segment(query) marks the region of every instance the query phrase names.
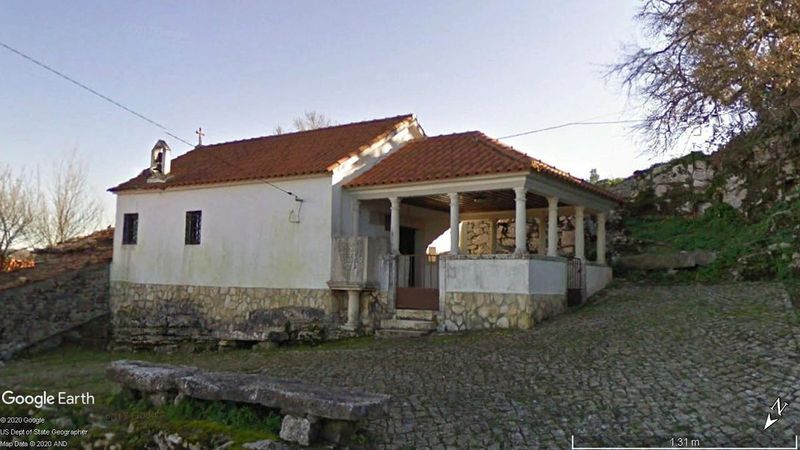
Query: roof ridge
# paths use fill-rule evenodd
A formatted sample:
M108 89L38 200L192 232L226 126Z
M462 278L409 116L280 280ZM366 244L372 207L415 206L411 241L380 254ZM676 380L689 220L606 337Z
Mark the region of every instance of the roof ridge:
M478 142L488 147L497 153L507 158L509 158L515 161L519 161L523 159L534 160L531 156L512 147L501 143L493 138L480 131L475 131L479 136L485 138L485 140L479 140ZM508 154L507 151L509 151L519 155L518 159ZM486 142L487 139L490 142Z
M221 142L199 146L197 146L193 149L201 149L223 145L238 143L243 143L256 140L284 137L305 133L309 133L350 126L361 125L384 121L388 121L394 119L399 122L401 119L406 120L415 116L413 113L399 115L362 121L334 125L307 130L294 131L286 133L267 135Z

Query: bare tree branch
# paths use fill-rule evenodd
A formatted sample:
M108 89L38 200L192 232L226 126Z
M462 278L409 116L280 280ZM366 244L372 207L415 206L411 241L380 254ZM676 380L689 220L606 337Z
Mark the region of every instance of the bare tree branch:
M619 78L629 94L638 94L645 102L646 120L638 127L648 141L651 152L660 153L673 149L677 143L693 135L702 134L711 146L723 143L763 122L793 120L788 104L800 94L800 0L647 0L636 16L654 45L628 49L621 62L611 67L608 74Z
M5 268L13 246L21 244L31 237L33 223L35 219L34 210L37 193L32 182L31 177L24 173L14 174L9 166L2 166L0 170L0 270Z

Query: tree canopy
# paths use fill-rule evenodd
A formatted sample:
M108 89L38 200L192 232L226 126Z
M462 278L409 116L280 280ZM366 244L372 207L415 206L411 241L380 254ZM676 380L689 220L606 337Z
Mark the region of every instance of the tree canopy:
M784 123L788 120L796 120L791 107L800 97L800 0L646 0L636 17L643 26L651 45L627 47L622 61L612 67L611 73L619 76L630 92L643 97L646 117L639 127L645 134L651 151L658 153L671 149L690 135L704 136L710 144L723 144L732 137L766 122Z

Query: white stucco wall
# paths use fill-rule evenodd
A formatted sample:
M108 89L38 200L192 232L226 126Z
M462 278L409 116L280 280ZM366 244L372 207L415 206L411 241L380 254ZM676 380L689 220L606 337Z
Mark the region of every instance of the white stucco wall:
M589 297L601 290L611 282L613 278L613 273L611 267L587 263L585 266L586 274L586 291L587 297Z
M565 261L545 259L530 259L530 292L533 294L565 294L567 289L567 266Z
M347 236L352 235L354 214L354 199L341 187L373 167L385 157L413 140L425 135L415 120L399 129L390 136L366 149L358 155L350 157L334 168L332 173L333 193L333 204L334 218L332 226L334 236Z
M450 292L512 293L519 294L529 294L529 261L525 259L446 259L446 290Z
M119 194L117 200L116 223L111 279L138 283L281 288L325 288L330 275L331 227L332 215L331 176L274 181L283 188L295 193L304 200L299 223L290 223L289 212L298 208L293 198L262 182L244 184ZM184 245L185 213L191 210L202 210L201 245ZM139 213L138 240L137 245L121 245L124 213Z
M445 263L444 285L447 292L471 292L521 294L566 294L566 263L560 260L538 259L534 258L516 259L512 258L494 259L487 258L447 259Z

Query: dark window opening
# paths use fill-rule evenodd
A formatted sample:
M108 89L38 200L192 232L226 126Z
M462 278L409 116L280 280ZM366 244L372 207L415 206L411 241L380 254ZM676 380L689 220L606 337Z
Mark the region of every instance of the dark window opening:
M133 245L137 244L138 232L138 213L128 213L124 215L123 226L123 230L122 245Z
M202 211L186 211L185 245L199 245L201 241L201 219Z

